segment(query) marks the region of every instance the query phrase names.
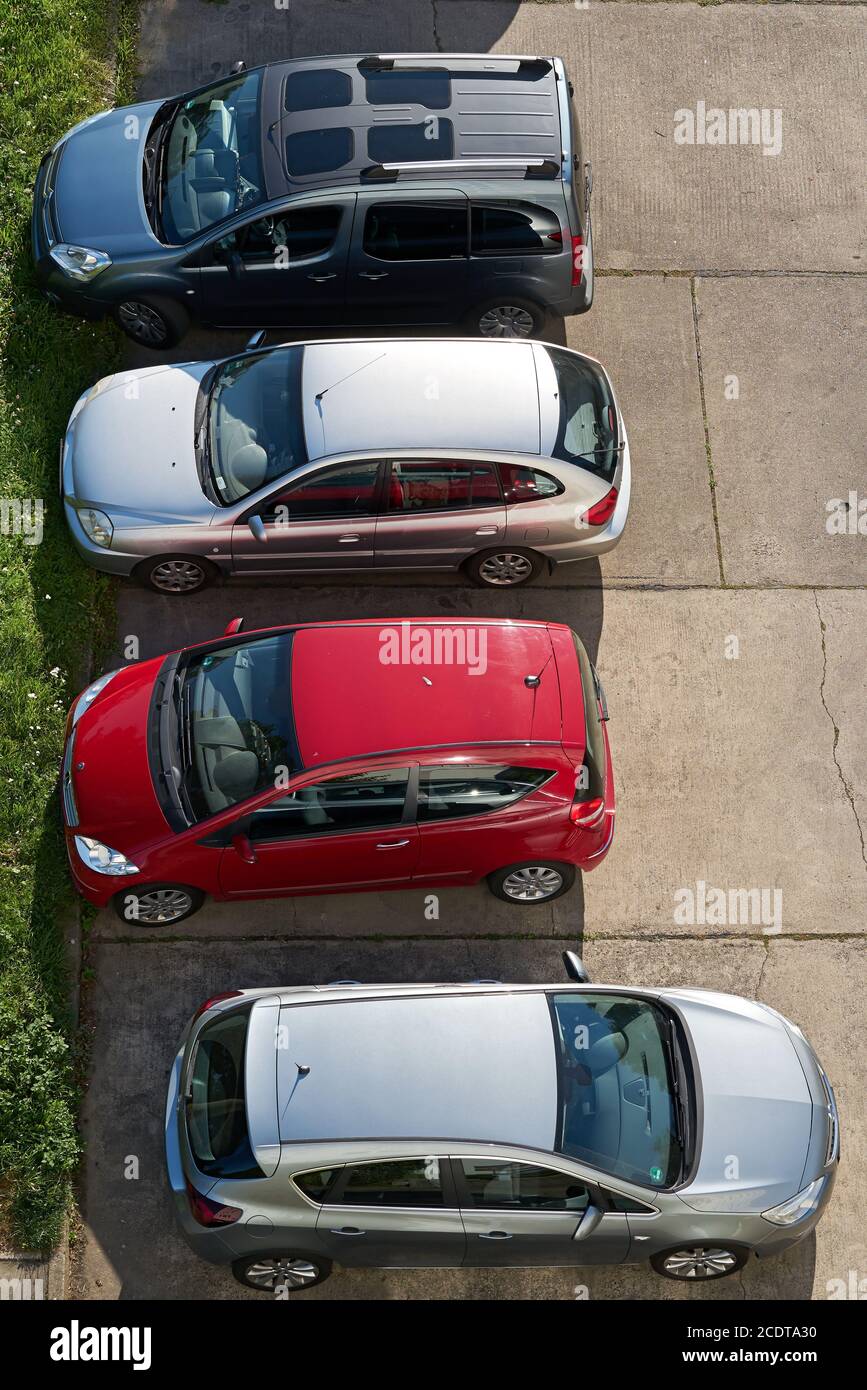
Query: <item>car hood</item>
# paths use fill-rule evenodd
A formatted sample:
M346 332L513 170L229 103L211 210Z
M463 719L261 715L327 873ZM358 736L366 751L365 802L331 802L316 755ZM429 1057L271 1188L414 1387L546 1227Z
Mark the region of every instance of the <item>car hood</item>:
M62 241L114 253L140 254L151 243L158 246L145 211L142 181L143 152L150 124L163 103L154 101L107 111L81 124L60 141L60 158L55 177L54 210Z
M211 362L159 366L116 374L97 383L69 426L69 462L65 470L64 489L72 502L87 503L107 511L114 521L140 525L192 521L209 522L216 509L203 492L196 467L194 441L195 410L200 383Z
M162 657L129 666L116 674L76 723L72 779L73 792L78 813L76 833L98 839L115 849L134 857L135 850L169 834L169 827L158 803L153 786L147 750L148 715L154 682L163 662Z
M758 1003L737 997L696 990L671 990L661 996L678 1010L690 1034L700 1076L701 1106L699 1117L698 1166L690 1183L677 1194L690 1207L708 1212L759 1213L789 1198L801 1190L814 1118L814 1098L786 1024Z

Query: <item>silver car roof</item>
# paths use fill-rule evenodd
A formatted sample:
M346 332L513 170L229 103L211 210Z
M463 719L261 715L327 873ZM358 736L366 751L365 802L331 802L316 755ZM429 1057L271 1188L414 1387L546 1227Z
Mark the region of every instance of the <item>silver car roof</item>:
M501 1141L551 1150L554 1145L557 1105L557 1070L553 1026L544 992L526 993L449 993L440 995L350 999L295 1004L281 1008L277 1076L277 1094L281 1141L450 1136L476 1141Z
M310 459L356 451L438 447L540 454L540 411L534 345L510 341L436 340L383 340L319 342L305 346L302 385L305 436Z

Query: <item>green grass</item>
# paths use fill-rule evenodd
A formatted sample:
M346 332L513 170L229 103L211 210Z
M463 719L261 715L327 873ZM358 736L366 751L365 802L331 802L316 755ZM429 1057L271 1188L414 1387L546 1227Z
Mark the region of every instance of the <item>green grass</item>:
M68 538L57 494L58 441L74 400L88 384L118 367L121 339L111 324L90 324L59 315L38 294L30 263L29 220L32 184L42 155L65 130L90 113L131 98L137 6L122 0L5 0L0 10L0 146L0 500L44 499L43 542L30 546L6 524L0 539L0 1079L0 1219L5 1239L25 1249L48 1249L57 1239L69 1201L71 1175L79 1159L74 1039L69 1014L69 983L62 920L72 906L55 788L67 705L89 673L90 653L103 645L111 628L111 585L79 562Z

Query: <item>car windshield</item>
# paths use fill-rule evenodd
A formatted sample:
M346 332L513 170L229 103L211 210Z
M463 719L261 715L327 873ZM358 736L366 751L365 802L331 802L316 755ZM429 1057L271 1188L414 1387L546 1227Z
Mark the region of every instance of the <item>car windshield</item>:
M234 504L270 481L282 477L308 461L304 440L301 386L303 347L283 347L261 353L249 353L221 364L210 386L210 405L206 437L209 474L215 500L224 505Z
M259 94L262 76L253 71L211 87L183 102L172 119L163 156L162 219L168 241L184 242L240 209L261 203L264 195L260 148Z
M175 679L175 696L178 727L178 753L181 769L180 791L190 815L198 822L271 787L279 787L301 767L295 740L290 694L292 633L232 643L219 649L194 654L181 666Z
M557 437L551 455L568 462L575 462L612 482L619 459L616 410L605 376L598 368L570 352L548 346L547 350L556 372L560 411Z
M683 1165L681 1110L675 1090L673 1047L668 1017L655 1005L634 997L577 991L550 996L558 1064L559 1107L556 1150L615 1176L646 1186L668 1187L679 1179Z

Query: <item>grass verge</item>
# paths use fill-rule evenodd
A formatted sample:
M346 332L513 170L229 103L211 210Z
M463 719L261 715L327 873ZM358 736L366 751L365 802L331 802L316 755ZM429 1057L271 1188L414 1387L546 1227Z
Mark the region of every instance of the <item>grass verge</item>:
M131 99L137 8L130 0L5 0L0 12L2 182L0 186L0 736L0 1224L4 1240L26 1250L46 1250L56 1242L70 1198L70 1177L78 1162L77 1101L63 920L74 902L67 875L56 785L66 708L88 673L89 655L108 639L112 615L111 585L79 562L66 534L57 487L58 442L72 404L87 385L119 366L120 337L110 324L90 324L62 316L39 296L30 261L29 221L32 184L42 155L68 128L91 113ZM39 501L43 510L41 542L36 541Z

